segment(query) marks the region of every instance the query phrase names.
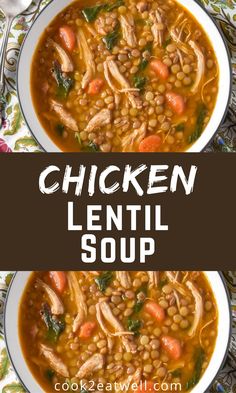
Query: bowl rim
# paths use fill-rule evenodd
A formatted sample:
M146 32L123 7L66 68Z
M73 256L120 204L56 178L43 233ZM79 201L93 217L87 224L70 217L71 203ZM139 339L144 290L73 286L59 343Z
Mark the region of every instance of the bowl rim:
M231 302L228 288L222 271L214 271L218 276L223 286L226 297L228 307L227 308L227 314L229 318L229 330L227 335L228 337L227 345L225 347L225 351L221 363L215 373L206 389L204 393L208 391L222 369L228 356L229 348L231 340L232 332L232 323L233 321L231 307ZM13 276L10 284L8 288L4 306L3 322L4 328L4 336L6 347L7 352L9 359L14 371L23 387L25 388L27 392L32 393L27 386L25 381L23 381L19 373L14 364L9 347L8 339L7 335L6 326L7 307L9 298L11 294L11 289L16 278L17 274L22 273L21 271L16 271ZM27 364L27 362L25 361L29 372L34 381L38 383ZM29 271L29 276L27 280L28 282L30 275L35 271ZM19 329L17 323L17 334L19 334ZM203 271L204 274L209 272L207 271ZM24 288L22 291L21 296L23 295ZM206 277L210 285L211 285L207 277ZM43 392L43 388L39 385L42 390ZM194 389L198 387L196 385ZM21 350L23 355L22 348ZM18 314L17 319L18 321Z
M187 153L199 153L204 151L206 147L210 144L215 137L224 121L228 112L232 94L232 87L233 77L230 52L226 39L222 31L213 17L206 9L198 0L191 0L202 10L215 26L222 40L226 53L229 76L228 96L225 105L225 110L222 117L219 121L215 131L208 140L203 147L199 151L191 150L194 146L196 142L190 146L188 150L181 152L173 152L178 154ZM19 69L26 40L27 40L35 23L43 14L47 9L55 0L50 0L48 4L41 10L30 27L25 37L21 46L19 55L17 63L16 78L16 85L17 95L19 103L20 109L27 127L38 144L44 152L48 152L40 142L34 131L30 128L27 118L23 109L22 100L20 94L19 83L20 85L20 76ZM64 153L50 137L41 124L42 129L48 136L55 147L54 153ZM74 2L76 0L72 0L69 4ZM118 154L122 152L117 152L114 154ZM208 31L205 29L206 35ZM32 103L33 107L34 107L33 101ZM35 114L36 118L37 116L36 112ZM76 154L78 152L73 152Z

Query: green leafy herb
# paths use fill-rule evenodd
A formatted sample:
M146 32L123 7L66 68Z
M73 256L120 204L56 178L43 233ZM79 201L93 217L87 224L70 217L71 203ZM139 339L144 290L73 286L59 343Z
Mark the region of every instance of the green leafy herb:
M98 287L101 292L104 292L111 282L113 278L113 272L107 271L105 272L100 274L95 280L96 283Z
M184 131L185 129L185 123L181 123L176 126L176 131Z
M120 35L120 30L119 32L120 27L118 23L116 27L111 33L109 33L102 39L108 50L111 51L116 44L119 39Z
M73 86L74 84L74 80L62 72L61 67L58 61L54 61L53 66L53 75L56 81L58 86L57 95L58 97L63 99L67 98L69 92Z
M46 325L48 330L47 335L47 339L52 342L56 342L58 339L60 335L64 330L65 329L65 325L64 321L61 320L52 315L49 305L46 302L43 306L41 313L43 319Z
M172 40L171 37L168 37L166 41L164 42L163 47L166 48L170 43L171 45Z
M47 369L45 372L46 379L47 378L49 381L53 381L52 380L55 374L54 370L50 369Z
M56 131L61 137L65 128L63 124L57 124L55 128Z
M91 7L87 7L82 10L82 14L87 22L91 22L95 20L97 17L100 11L103 10L105 6L103 5L96 5L98 6Z
M82 147L82 151L85 152L98 152L100 151L99 146L91 141L91 143L90 141L87 145L83 145Z
M135 336L138 336L140 333L140 329L142 324L140 320L136 320L129 318L127 322L127 326L129 331L133 332Z
M193 143L194 142L201 136L203 129L204 125L204 121L207 114L207 109L205 105L203 104L202 104L198 107L197 112L197 119L194 132L189 136L188 141L189 143Z
M139 66L139 72L141 72L145 70L149 63L149 60L145 59L147 58L142 58L141 62ZM148 52L151 56L152 50L152 48L153 46L151 42L150 42L144 47L143 52L143 53Z
M134 79L134 84L135 88L142 90L143 90L147 81L147 78L145 77L136 75L135 77L134 75L133 81Z
M181 377L182 372L181 369L177 369L171 372L172 377L177 378Z
M134 313L136 313L140 312L144 304L146 296L147 296L147 292L148 288L147 285L145 285L141 287L136 291L136 302L134 306Z
M87 7L82 10L82 14L86 21L89 22L93 22L98 16L100 12L104 10L104 11L109 12L113 11L114 9L118 8L123 5L124 5L124 1L122 0L118 0L112 4L103 4L92 7Z
M202 367L204 362L205 356L204 350L202 348L198 348L195 354L194 358L195 362L194 371L192 378L186 383L186 390L189 390L196 386L200 379L202 372Z
M105 11L110 12L114 10L115 9L116 9L125 4L123 0L117 0L115 3L111 4L107 4L105 7Z

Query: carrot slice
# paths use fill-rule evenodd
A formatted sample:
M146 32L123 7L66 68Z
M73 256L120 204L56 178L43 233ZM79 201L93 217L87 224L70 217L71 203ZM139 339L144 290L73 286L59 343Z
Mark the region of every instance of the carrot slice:
M163 336L161 340L162 344L162 346L170 356L173 360L177 360L181 357L182 353L182 349L181 344L179 340L170 336Z
M153 317L159 322L163 322L165 318L165 312L163 308L160 305L153 301L149 301L145 304L144 309L145 311Z
M169 106L176 114L181 115L184 113L185 109L185 103L184 98L180 95L173 92L167 92L166 94L166 98Z
M140 142L139 147L139 151L142 152L155 152L159 151L160 145L161 147L162 139L157 135L152 135L145 138Z
M168 79L168 78L170 74L168 66L160 60L155 59L150 62L150 66L151 70L153 70L156 74L158 76L162 79L164 80Z
M61 271L50 271L49 274L50 280L51 278L52 283L55 288L59 293L63 293L66 287L67 282L67 278L65 272Z
M72 28L66 25L59 29L59 34L63 44L64 44L65 49L69 50L71 53L74 49L76 44L76 38L75 34L72 29Z
M80 331L79 336L81 338L90 338L92 334L92 333L96 327L96 323L94 322L86 322L80 327Z
M88 90L88 94L91 95L95 95L99 93L100 93L101 90L104 84L104 81L101 79L98 78L93 80L89 83Z

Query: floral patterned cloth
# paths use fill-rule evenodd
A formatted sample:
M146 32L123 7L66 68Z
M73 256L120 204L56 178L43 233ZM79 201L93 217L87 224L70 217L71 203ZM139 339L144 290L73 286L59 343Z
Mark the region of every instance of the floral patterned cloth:
M17 98L16 89L16 69L20 48L25 35L38 14L50 0L39 0L33 1L31 7L23 14L14 21L11 31L7 52L7 57L5 73L5 95L7 103L5 120L3 118L3 126L0 132L0 152L31 152L42 151L23 121ZM236 151L236 0L197 0L202 2L207 9L213 16L220 26L224 33L230 50L232 61L234 79L233 84L233 90L231 103L226 120L219 130L218 134L214 140L206 149L206 151ZM4 19L0 13L0 23L3 27ZM0 30L0 39L2 35L2 30Z
M233 318L233 331L229 355L222 371L208 393L214 393L218 392L225 393L236 393L236 271L234 272L225 272L224 274L226 282L228 286L231 299ZM12 277L12 272L0 272L0 392L5 393L26 393L24 389L19 382L9 362L4 341L3 320L3 315L4 303L9 285ZM32 393L38 393L36 392L29 392Z

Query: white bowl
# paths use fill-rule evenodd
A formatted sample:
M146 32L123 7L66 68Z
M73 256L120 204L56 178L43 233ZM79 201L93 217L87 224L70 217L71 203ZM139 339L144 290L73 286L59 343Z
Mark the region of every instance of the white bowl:
M5 336L8 353L12 364L19 378L29 393L44 393L44 392L31 373L24 358L20 342L18 329L19 317L19 306L25 287L32 272L28 271L26 272L17 272L12 281L8 293L5 306L4 325ZM210 284L216 300L219 318L218 325L218 334L215 349L209 365L197 386L190 393L203 393L210 387L224 363L228 350L231 334L231 312L229 299L226 287L223 279L220 273L215 271L204 272Z
M32 102L30 82L31 68L32 59L39 40L45 29L55 17L58 14L67 6L71 3L71 0L51 1L38 16L28 33L21 50L18 66L18 95L21 108L23 115L28 126L44 150L48 152L61 152L59 148L51 139L43 128L37 116ZM195 17L202 27L207 33L214 49L219 65L219 90L215 108L209 123L200 137L187 151L190 152L200 152L205 148L214 136L223 120L226 114L231 94L231 88L232 84L231 77L231 65L228 50L221 32L213 20L208 14L203 7L193 0L178 0L179 4L185 7Z

